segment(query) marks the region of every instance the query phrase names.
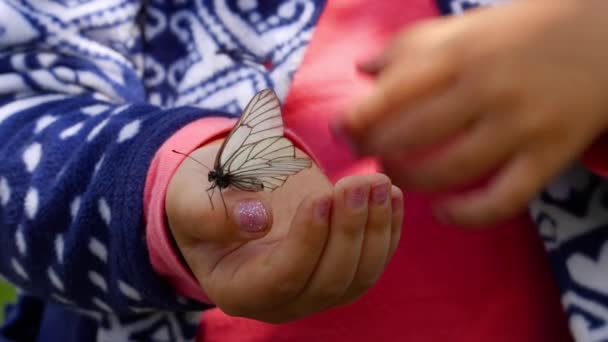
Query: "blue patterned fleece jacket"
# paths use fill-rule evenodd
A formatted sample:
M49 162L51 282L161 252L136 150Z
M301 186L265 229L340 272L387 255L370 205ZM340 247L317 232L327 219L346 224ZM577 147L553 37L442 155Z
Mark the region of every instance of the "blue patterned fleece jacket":
M253 94L262 88L273 88L284 97L325 2L320 0L215 0L140 1L136 0L0 0L0 274L22 290L18 303L7 309L7 320L0 330L0 341L178 341L194 339L200 313L206 306L177 296L174 290L152 270L147 253L142 222L142 196L146 173L154 153L167 138L184 125L208 115L235 116ZM607 195L601 182L580 168L568 180L551 189L532 209L557 265L578 266L581 278L575 269L559 267L564 293L564 302L574 326L608 338L606 331L608 282L586 285L582 282L603 260L607 229L595 229L606 222ZM438 5L444 13L458 12L491 1L481 0L438 0ZM233 53L216 53L221 50L238 52L261 62L272 62L272 70L233 59ZM585 234L563 235L563 227L578 223Z

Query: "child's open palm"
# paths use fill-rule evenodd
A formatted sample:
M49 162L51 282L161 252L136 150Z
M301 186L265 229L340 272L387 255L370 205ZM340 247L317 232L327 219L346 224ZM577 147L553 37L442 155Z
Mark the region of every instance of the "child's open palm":
M227 216L216 190L213 210L205 192L208 186L206 170L187 158L179 168L171 181L166 198L167 215L173 236L186 262L211 300L227 314L246 317L273 323L290 321L321 310L353 301L374 284L387 264L399 241L403 213L401 192L383 175L356 176L343 179L333 187L316 166L290 177L284 185L273 192L246 192L229 189L223 193L228 210ZM220 146L220 141L206 145L191 154L198 160L211 165Z

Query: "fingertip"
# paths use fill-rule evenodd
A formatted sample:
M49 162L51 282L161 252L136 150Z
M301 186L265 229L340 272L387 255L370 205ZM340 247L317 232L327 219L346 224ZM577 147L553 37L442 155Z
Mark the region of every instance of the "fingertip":
M315 201L314 208L314 216L317 224L322 225L327 225L330 217L333 204L333 199L331 194L321 196L321 197Z
M381 113L383 104L383 94L382 89L376 89L355 104L351 109L340 116L340 121L344 130L351 138L360 139L366 137L375 117L378 117L377 113Z
M436 205L433 211L433 215L438 222L444 225L451 225L463 228L469 228L476 229L483 228L496 223L509 217L511 212L505 208L501 209L493 209L489 199L479 193L478 195L459 196L446 202Z
M290 253L297 251L301 252L306 251L316 250L323 245L329 230L329 222L333 206L333 193L317 196L310 195L303 199L298 207L297 212L291 224L291 228L285 243Z
M257 235L267 230L270 226L270 220L271 216L269 213L270 211L262 201L258 199L245 199L236 203L232 210L233 219L240 231L248 235Z
M272 225L272 211L268 203L258 198L245 198L231 203L227 203L227 208L217 207L201 223L201 240L209 242L223 243L228 242L241 242L259 239L263 237L269 232Z
M392 210L394 215L400 214L401 211L403 211L403 193L400 188L395 185L391 185L391 204Z
M333 193L329 192L330 193L308 195L302 200L298 206L296 214L293 221L292 226L300 226L304 227L317 226L326 226L332 211L333 205Z
M375 77L381 72L384 67L386 63L385 59L381 57L377 57L361 61L356 63L356 70L361 73L366 75Z
M369 176L370 180L371 187L370 194L370 203L376 206L384 206L388 201L391 196L391 182L389 178L383 174L377 173Z
M344 189L349 186L350 182L351 184L352 182L355 177L360 177L358 176L347 176L349 177L344 177L340 179L335 183L334 188L334 195L336 196L344 192Z
M383 173L375 172L377 173L372 173L367 176L370 180L370 182L372 185L380 183L391 183L391 179L386 175Z
M387 264L394 254L401 238L401 234L403 225L404 213L404 208L403 193L397 186L393 185L391 188L391 206L392 210L391 231L391 240L390 244L388 257L386 262Z

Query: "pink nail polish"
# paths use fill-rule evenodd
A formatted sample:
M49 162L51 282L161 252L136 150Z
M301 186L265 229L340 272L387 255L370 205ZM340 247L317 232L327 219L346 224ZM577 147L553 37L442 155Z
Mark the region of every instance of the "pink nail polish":
M316 210L316 216L319 221L321 221L325 222L329 217L329 216L331 209L332 200L331 198L327 198L322 200L321 200L317 203Z
M387 183L382 183L384 184L379 184L374 186L371 191L371 200L374 204L379 205L383 204L387 201L390 190L390 185Z
M239 203L234 210L234 216L237 223L241 230L254 233L259 232L265 229L268 223L268 215L266 209L260 200L246 200Z
M355 209L363 207L366 204L368 196L368 191L366 187L361 186L357 188L351 189L346 193L346 199L348 206Z

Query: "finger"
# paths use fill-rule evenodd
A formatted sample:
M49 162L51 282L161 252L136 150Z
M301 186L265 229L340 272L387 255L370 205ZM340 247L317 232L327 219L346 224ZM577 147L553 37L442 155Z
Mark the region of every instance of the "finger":
M353 280L345 294L336 304L346 304L356 299L374 284L382 273L388 257L391 240L391 221L392 217L391 196L391 187L390 180L385 175L379 174L369 176L371 187L369 199L369 207L368 216L360 258L357 270Z
M306 311L315 311L330 306L343 296L354 278L359 263L368 215L368 200L370 189L367 177L355 176L340 180L336 185L334 195L334 209L332 213L330 233L325 249L318 265L306 288L294 303L294 307Z
M396 113L399 107L405 107L422 96L432 93L443 84L450 81L455 75L457 61L454 55L450 53L452 49L448 43L452 41L451 37L454 31L452 27L456 22L449 18L435 18L418 24L399 35L392 41L386 51L371 70L379 69L380 74L375 91L352 110L344 115L342 122L345 131L357 138L375 121L389 115Z
M361 63L358 64L359 71L373 75L380 73L388 65L398 58L410 58L423 47L428 47L442 44L453 31L447 28L447 25L454 21L449 17L439 17L421 21L391 39L382 53Z
M440 94L430 96L409 108L401 108L399 114L389 117L372 127L363 143L362 148L364 152L374 154L386 154L397 151L402 152L438 143L462 130L480 115L481 102L475 99L469 87L462 82L456 82L449 86Z
M403 108L407 107L420 97L434 92L453 77L448 61L443 58L429 56L427 60L423 60L399 63L399 67L387 66L373 91L369 96L340 118L345 131L356 139L365 135L365 131L375 122L397 113Z
M388 263L394 254L400 241L403 224L404 212L404 207L403 194L401 190L397 187L393 185L391 189L391 234L388 257L386 262Z
M361 62L356 65L358 71L365 74L372 76L377 76L386 66L388 62L388 57L385 53L381 55L368 60Z
M244 241L260 238L266 234L271 224L272 213L269 206L262 200L249 195L248 196L237 200L226 203L226 207L216 207L213 209L184 203L179 210L182 211L182 215L175 215L168 224L180 226L180 232L184 235L186 239L201 241L222 243Z
M377 76L389 65L394 62L397 57L404 54L403 49L404 42L408 39L404 39L402 35L397 35L387 46L384 51L380 54L362 62L357 64L358 71L367 74L371 76Z
M277 324L291 321L305 316L313 312L314 308L310 308L310 303L305 303L308 307L306 310L301 308L302 301L296 301L263 313L258 313L255 318L265 322ZM401 230L403 211L403 200L401 191L396 187L392 185L391 192L392 222L390 252L389 258L393 253L398 243Z
M485 189L452 199L445 203L438 206L435 213L439 220L449 223L466 226L480 226L495 223L509 218L524 210L527 203L553 175L553 170L558 170L562 167L560 161L550 149L537 153L531 151L516 157L499 173L491 184Z
M483 118L460 137L431 156L418 163L405 163L395 181L398 185L408 189L428 191L437 191L469 183L473 180L486 175L501 164L514 153L514 152L523 141L500 125L498 121Z
M206 179L207 171L202 170L201 166L213 160L222 141L216 141L196 150L186 157L175 173L170 184L165 197L165 207L169 224L176 239L193 244L200 241L224 243L239 241L246 241L263 237L267 233L271 223L272 213L266 199L259 195L245 192L225 191L211 185ZM206 176L201 178L201 172Z
M307 198L299 206L288 234L270 253L258 259L247 261L255 265L255 274L244 272L238 273L238 278L232 277L231 281L221 285L236 287L228 291L220 291L224 293L241 293L246 294L245 298L226 298L221 308L229 314L241 316L247 316L247 312L258 312L264 309L270 310L298 296L302 291L314 270L323 251L328 236L330 215L332 203L332 196L328 194L317 199Z

